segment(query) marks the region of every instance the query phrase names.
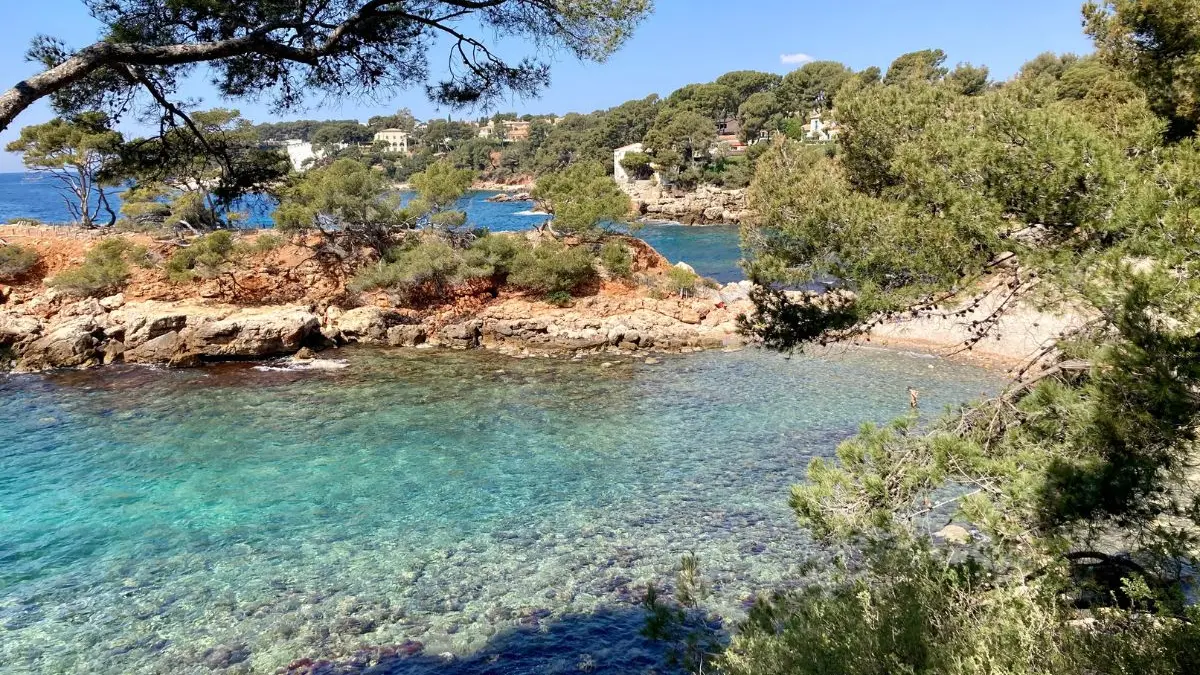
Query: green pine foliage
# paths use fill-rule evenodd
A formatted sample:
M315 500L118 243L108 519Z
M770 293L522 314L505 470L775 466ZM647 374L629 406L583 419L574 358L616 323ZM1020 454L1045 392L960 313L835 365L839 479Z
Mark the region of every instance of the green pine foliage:
M610 238L602 244L599 255L602 265L611 278L628 279L633 276L633 255L627 246L618 239Z
M532 193L533 197L540 202L554 215L553 226L559 232L590 236L628 222L631 209L630 199L619 187L600 164L576 164L562 171L544 175L538 181Z
M21 277L34 268L40 262L40 257L36 251L16 245L8 244L0 244L0 280L13 280Z
M508 283L520 288L547 295L573 294L597 280L598 276L593 263L594 259L592 251L586 246L568 247L558 240L547 239L519 253L513 261Z
M131 272L130 264L147 267L151 264L148 252L145 247L137 245L121 237L109 237L92 247L86 254L84 263L80 266L60 273L46 283L51 287L73 296L84 297L102 297L116 292L125 285Z
M772 347L784 350L858 333L877 320L903 313L933 312L992 293L1091 318L1057 344L1058 353L998 396L930 420L914 416L883 427L867 426L837 448L836 458L815 460L789 500L800 522L846 562L832 579L806 590L764 596L717 665L728 673L1011 673L1015 674L1176 673L1200 671L1200 613L1184 596L1187 572L1200 560L1200 505L1194 468L1200 425L1200 189L1200 151L1186 126L1194 47L1183 24L1200 9L1194 0L1134 0L1088 6L1089 28L1101 45L1100 57L1040 55L1011 82L993 87L983 70L963 65L951 72L937 49L898 58L883 80L854 75L838 92L834 113L844 127L834 154L787 141L761 157L749 195L760 222L743 229L757 310L744 325ZM817 282L834 282L846 292L798 303L780 289ZM967 544L929 538L952 516L973 532ZM990 318L972 325L976 340L986 338L997 324ZM1171 45L1175 58L1159 59L1154 45Z

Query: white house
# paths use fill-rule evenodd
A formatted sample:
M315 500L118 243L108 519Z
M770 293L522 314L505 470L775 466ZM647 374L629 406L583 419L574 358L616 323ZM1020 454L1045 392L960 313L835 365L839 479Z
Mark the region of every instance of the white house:
M810 115L808 129L806 135L808 140L819 142L827 142L835 140L840 134L841 129L837 122L832 120L828 121L824 120L823 115L820 111L814 110Z
M389 128L377 132L374 136L374 142L385 144L388 151L407 154L409 151L410 133L400 129Z
M634 180L622 165L622 161L629 153L641 153L645 151L644 143L635 143L630 145L619 148L614 151L614 179L619 183L632 183Z
M319 156L314 150L312 143L297 139L290 139L282 142L282 144L293 166L296 171L304 171L308 162L315 159Z

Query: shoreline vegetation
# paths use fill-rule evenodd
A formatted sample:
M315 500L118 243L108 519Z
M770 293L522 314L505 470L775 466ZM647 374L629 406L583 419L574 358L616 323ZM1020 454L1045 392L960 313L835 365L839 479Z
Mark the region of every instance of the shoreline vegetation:
M687 266L672 266L647 244L629 236L618 240L633 253L628 276L614 278L607 271L585 294L560 305L521 288L464 284L442 299L414 309L385 291L352 292L345 271L313 258L309 240L286 240L270 230L240 232L236 238L245 249L237 263L207 278L196 277L173 283L168 263L183 247L177 242L139 234L116 235L65 226L0 225L0 241L35 253L39 261L18 279L0 283L0 349L6 350L6 366L21 371L98 366L120 362L191 366L223 360L266 359L297 354L310 359L326 348L349 344L419 347L485 348L516 356L650 355L706 349L739 348L752 343L737 331L737 315L752 311L748 282L720 285L687 275ZM963 351L974 313L956 318L924 318L881 325L850 343L925 353L967 362L1001 372L1017 368L1078 319L1026 311L1013 318L997 333L1003 337ZM161 264L157 267L129 266L128 278L103 297L81 298L47 285L46 281L85 263L88 251L113 240L127 241ZM537 241L538 232L493 235Z
M94 10L100 41L76 50L51 35L36 38L28 56L44 70L0 95L0 129L42 99L59 117L24 128L8 148L56 181L75 222L98 230L0 231L0 362L20 372L127 362L189 367L213 361L285 356L307 361L340 344L495 349L518 356L658 353L756 344L783 354L858 342L930 350L1010 368L1008 386L996 396L926 416L912 387L906 416L828 437L786 499L797 522L826 555L828 579L805 585L805 565L746 600L747 618L728 633L705 607L710 581L695 553L681 556L673 583L642 578L643 637L671 645L673 668L738 675L810 674L1031 675L1200 672L1200 472L1200 0L1113 0L1084 3L1080 14L1094 53L1037 55L1005 82L936 48L899 55L886 69L812 60L785 76L744 70L588 115L417 122L407 110L360 123L305 120L256 126L233 109L195 110L180 99L185 78L202 64L224 102L266 92L280 110L297 110L308 94L347 95L422 87L439 106L491 108L509 94L535 95L550 82L546 56L557 48L590 61L604 62L653 8L648 0L316 3L207 0L203 3L121 0ZM621 232L631 219L661 213L666 220L740 221L746 282L718 286ZM529 232L500 234L472 228L456 204L477 179L499 180L535 174L528 196L551 217ZM240 200L268 190L278 201L270 233L241 231ZM156 136L125 139L115 121L132 113L160 121ZM500 40L536 45L537 57L508 62L489 46ZM447 45L464 67L431 76L430 53ZM763 399L782 415L804 415L787 396L763 390ZM342 671L338 664L300 660L293 675ZM680 482L699 505L717 485ZM119 215L105 196L110 186L125 186ZM407 179L416 195L403 200L391 186ZM652 178L668 193L640 195ZM700 186L710 197L669 194Z

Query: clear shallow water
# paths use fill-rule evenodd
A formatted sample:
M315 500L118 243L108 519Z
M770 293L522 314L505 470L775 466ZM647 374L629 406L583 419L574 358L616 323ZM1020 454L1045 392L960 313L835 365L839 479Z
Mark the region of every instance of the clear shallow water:
M741 256L738 229L734 226L689 227L667 224L642 226L635 234L651 244L673 263L684 260L701 274L725 283L745 278L737 263ZM29 218L51 223L68 221L70 217L52 183L37 175L17 173L0 173L0 223L16 218ZM532 204L527 202L491 203L486 201L492 192L471 192L457 205L467 213L470 224L499 232L526 230L544 222L548 216L530 212ZM257 197L244 206L249 217L247 223L256 227L271 227L274 204L269 198ZM114 196L109 200L115 211L120 209L120 200Z
M996 382L980 370L900 354L855 351L824 358L778 356L752 351L671 357L659 365L510 359L481 353L364 350L343 352L348 368L327 372L265 372L240 364L183 372L129 368L0 379L0 659L6 673L203 673L224 665L232 672L271 672L297 658L346 656L360 646L422 641L428 654L483 652L454 661L415 659L396 672L577 672L578 663L592 661L596 672L663 671L662 650L636 635L642 615L633 605L648 581L669 581L682 553L696 551L714 588L711 608L735 618L752 593L797 579L811 547L786 508L788 490L814 455L825 454L866 419L886 420L905 411L907 384L920 388L928 410L975 397Z

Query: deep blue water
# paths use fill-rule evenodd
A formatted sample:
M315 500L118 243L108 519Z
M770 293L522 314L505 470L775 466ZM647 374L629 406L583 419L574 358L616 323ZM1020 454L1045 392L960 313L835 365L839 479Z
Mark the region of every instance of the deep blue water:
M865 420L884 421L907 411L907 385L922 389L927 410L973 398L997 383L981 370L891 352L855 351L788 359L752 350L665 358L661 363L512 359L484 353L365 349L344 351L342 370L301 372L233 364L186 372L131 367L0 379L0 673L271 673L299 657L348 659L359 647L421 641L426 655L381 673L677 673L664 662L664 649L637 635L644 616L636 604L648 583L670 586L681 555L694 550L713 591L707 607L734 620L754 593L803 581L803 567L816 553L787 507L788 492L814 455L827 455Z
M672 262L684 261L693 266L700 274L724 283L740 280L744 276L737 263L741 256L738 229L734 226L688 227L669 224L644 225L635 234L648 242ZM49 223L65 222L71 217L51 182L35 175L18 173L0 173L0 223L17 218L28 218ZM532 203L490 203L485 200L494 193L472 192L460 202L459 207L467 213L470 224L494 231L518 231L531 228L545 221L547 216L531 212ZM256 227L270 227L274 203L269 198L257 197L242 206L248 216L246 224ZM120 209L120 200L114 196L109 199L115 211Z

